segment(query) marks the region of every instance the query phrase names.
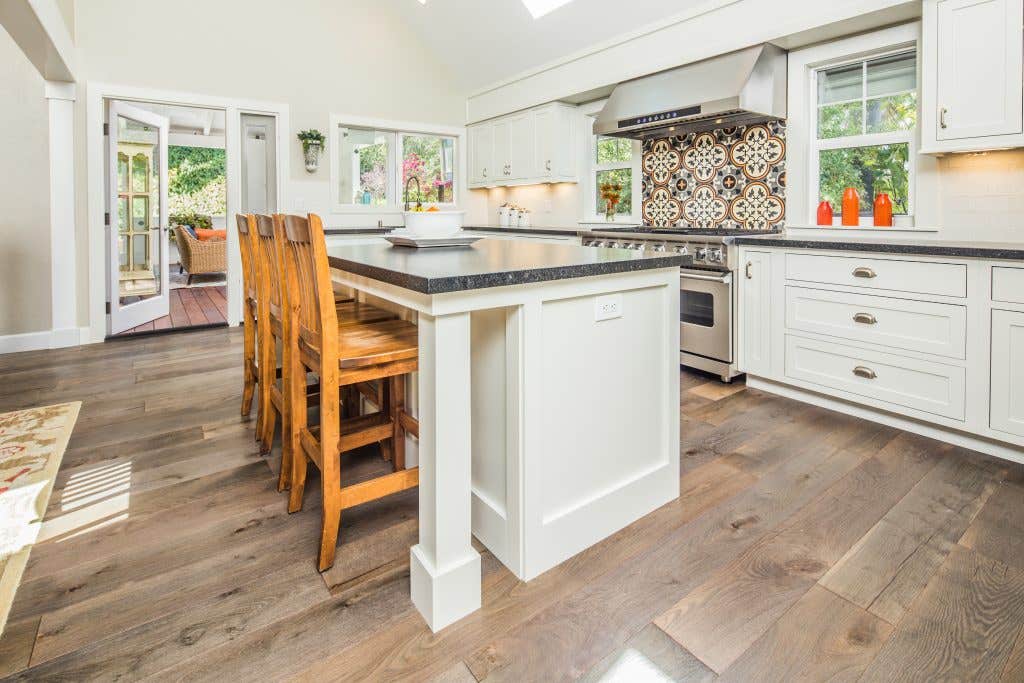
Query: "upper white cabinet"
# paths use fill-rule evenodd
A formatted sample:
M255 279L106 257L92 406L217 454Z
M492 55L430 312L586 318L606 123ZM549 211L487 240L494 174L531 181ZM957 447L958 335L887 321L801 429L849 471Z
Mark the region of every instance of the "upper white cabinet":
M470 187L489 187L554 182L577 182L576 161L576 107L559 103L552 104L469 126Z
M923 7L922 66L922 152L935 153L978 150L1024 145L1024 0L925 0Z

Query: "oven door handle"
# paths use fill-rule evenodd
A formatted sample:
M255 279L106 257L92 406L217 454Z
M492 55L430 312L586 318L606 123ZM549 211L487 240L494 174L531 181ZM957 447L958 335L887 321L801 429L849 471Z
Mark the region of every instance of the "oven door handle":
M717 275L710 275L705 273L683 270L680 274L680 279L690 279L715 282L723 284L731 284L732 272Z

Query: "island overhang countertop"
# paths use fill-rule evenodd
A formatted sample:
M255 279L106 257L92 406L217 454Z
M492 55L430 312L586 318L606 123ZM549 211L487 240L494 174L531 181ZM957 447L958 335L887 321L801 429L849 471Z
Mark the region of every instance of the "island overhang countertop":
M386 242L352 245L327 245L327 252L330 266L339 270L366 277L425 294L439 294L479 289L682 266L682 256L663 253L648 254L626 249L603 248L538 242L510 242L506 240L484 239L468 247L417 248L394 246Z

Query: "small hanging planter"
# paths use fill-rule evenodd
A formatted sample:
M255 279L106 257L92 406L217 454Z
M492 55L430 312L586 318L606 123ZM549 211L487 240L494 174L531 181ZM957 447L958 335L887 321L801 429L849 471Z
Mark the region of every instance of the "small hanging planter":
M308 173L315 173L318 169L320 155L324 145L325 137L321 132L315 129L309 129L298 133L297 137L301 141L303 149L305 168Z

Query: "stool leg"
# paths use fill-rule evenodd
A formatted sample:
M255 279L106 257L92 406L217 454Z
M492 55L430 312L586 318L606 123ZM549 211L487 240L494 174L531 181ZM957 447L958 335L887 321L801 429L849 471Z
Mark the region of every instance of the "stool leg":
M393 463L395 471L405 470L405 430L401 423L400 417L404 410L405 405L406 375L397 375L383 381L389 386L390 400L389 408L393 431L392 441Z
M379 389L379 394L380 404L378 408L381 414L392 416L391 406L393 401L392 389L392 385L388 378L384 378L380 380ZM393 439L389 438L379 442L383 459L388 462L393 461L394 456Z

